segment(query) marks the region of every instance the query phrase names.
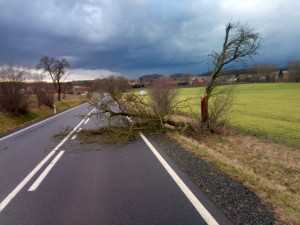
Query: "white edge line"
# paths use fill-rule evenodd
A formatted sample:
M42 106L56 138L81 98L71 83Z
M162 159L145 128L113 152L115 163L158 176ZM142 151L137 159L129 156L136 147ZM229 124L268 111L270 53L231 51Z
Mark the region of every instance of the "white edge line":
M0 141L4 140L10 137L22 132L38 125L54 118L64 114L72 110L81 106L83 106L81 105L83 104L79 105L70 109L60 113L49 118L34 124L28 127L22 129L11 134L4 137L0 138Z
M202 204L198 199L191 191L176 173L165 160L159 153L145 136L140 132L139 134L150 149L159 161L169 174L179 187L189 200L208 225L218 225L218 223ZM127 116L126 118L131 122L133 121Z
M156 157L176 183L182 191L190 201L198 212L206 222L209 225L218 225L218 223L207 210L202 204L190 190L186 185L181 179L169 165L165 160L154 147L142 133L140 133L140 135L144 141L145 142Z
M34 191L38 188L41 183L45 178L47 175L58 161L64 153L66 151L60 151L57 155L46 168L43 172L32 185L28 190L29 191Z
M202 204L198 199L191 191L176 173L159 153L145 136L140 132L139 134L150 149L159 161L169 174L179 187L189 200L208 225L218 225L218 223ZM129 117L125 117L131 122L132 121Z
M87 116L67 135L46 157L28 174L14 190L0 203L0 214L2 211L9 203L20 191L30 180L39 170L51 157L68 139L76 130L84 121ZM95 109L95 108L87 115L89 116ZM26 128L29 129L30 127Z

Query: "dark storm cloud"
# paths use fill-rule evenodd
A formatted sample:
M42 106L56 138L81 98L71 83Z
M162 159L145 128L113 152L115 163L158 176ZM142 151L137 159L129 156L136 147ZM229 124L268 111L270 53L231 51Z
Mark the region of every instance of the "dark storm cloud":
M166 74L189 71L195 73L203 72L207 70L206 62L212 49L221 49L226 22L239 21L257 29L263 36L262 47L260 51L260 55L254 58L254 62L275 63L282 67L290 60L300 59L300 49L298 42L300 35L298 27L300 3L296 0L281 1L277 0L251 0L247 1L229 0L222 1L190 0L175 1L169 0L96 0L83 1L75 0L0 0L0 64L6 64L10 63L36 65L41 57L45 55L60 57L65 57L71 62L72 68L84 74L84 70L89 71L87 76L92 76L90 70L99 70L111 71L134 76L149 73L162 73Z

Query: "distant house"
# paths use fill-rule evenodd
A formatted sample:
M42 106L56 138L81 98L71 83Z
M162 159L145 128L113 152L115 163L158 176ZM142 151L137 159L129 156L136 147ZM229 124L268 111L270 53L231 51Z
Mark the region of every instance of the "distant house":
M33 88L30 86L26 86L28 87L21 88L20 91L21 94L26 94L24 93L29 94L33 94Z
M80 94L78 95L83 94L88 92L88 87L84 86L74 86L73 89L73 93L76 94Z
M130 85L133 86L140 85L140 82L136 80L134 81L129 82Z
M129 82L129 85L133 88L144 88L145 87L144 83L143 83L138 80L133 80Z
M227 82L230 83L236 83L237 82L237 78L233 77L229 77L231 78L228 78Z
M178 86L178 81L172 81L169 83L173 86Z
M32 94L33 94L33 90L32 86L27 86L27 91L26 89L27 93Z

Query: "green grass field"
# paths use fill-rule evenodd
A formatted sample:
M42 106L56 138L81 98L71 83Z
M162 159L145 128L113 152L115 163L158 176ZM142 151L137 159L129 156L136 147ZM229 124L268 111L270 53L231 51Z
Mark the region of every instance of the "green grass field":
M261 137L270 139L280 143L283 143L291 146L300 147L300 84L296 83L273 83L271 84L243 84L236 86L237 96L233 104L230 120L230 125L244 131L256 134ZM180 90L180 98L189 97L201 98L199 97L203 95L204 88L185 88ZM199 106L199 100L192 100L191 105L193 110L197 110Z

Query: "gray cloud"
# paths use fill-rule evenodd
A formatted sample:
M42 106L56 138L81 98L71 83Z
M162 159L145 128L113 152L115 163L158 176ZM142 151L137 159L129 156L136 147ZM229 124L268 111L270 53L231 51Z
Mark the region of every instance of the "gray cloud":
M233 0L220 1L190 0L177 1L167 0L88 0L51 0L47 1L33 0L20 1L0 0L0 64L10 63L36 65L41 57L45 55L60 57L66 57L71 63L72 68L81 71L88 70L87 76L92 77L90 70L101 71L112 71L133 77L148 73L163 73L167 74L187 71L195 73L207 71L206 60L212 49L221 49L226 23L238 21L255 28L262 34L263 40L260 55L254 58L254 62L269 63L274 63L284 67L287 61L300 59L300 48L298 42L300 38L300 32L298 22L300 18L299 10L300 4L299 0L247 0L243 1Z

